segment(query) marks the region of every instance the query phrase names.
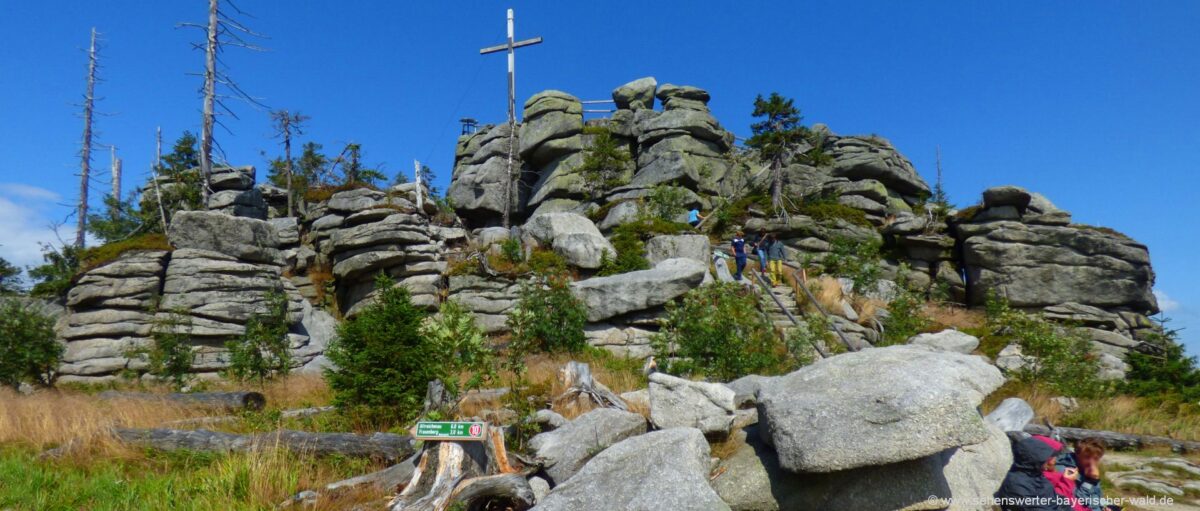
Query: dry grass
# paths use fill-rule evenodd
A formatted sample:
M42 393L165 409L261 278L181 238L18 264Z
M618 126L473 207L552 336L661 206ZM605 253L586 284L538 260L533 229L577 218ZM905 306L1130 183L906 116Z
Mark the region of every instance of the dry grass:
M953 328L959 330L975 329L983 327L986 320L986 316L983 310L966 308L949 304L927 303L924 307L924 314L936 324L942 328Z
M1185 403L1163 402L1131 396L1113 396L1078 400L1078 408L1069 413L1052 399L1056 394L1038 387L1010 381L987 398L983 404L984 413L990 412L1006 397L1020 397L1030 404L1036 415L1035 421L1041 423L1047 419L1056 426L1112 431L1130 434L1164 436L1179 440L1200 441L1200 406Z
M292 374L283 378L279 378L268 382L259 391L265 395L268 407L283 410L327 405L331 403L333 396L332 391L323 377L316 374ZM237 385L230 384L234 389Z
M111 427L153 427L167 421L206 415L203 411L191 410L164 402L120 399L102 400L94 396L66 391L42 391L30 396L18 395L6 389L0 389L0 443L15 443L41 449L65 444L72 441L85 445L120 451L107 433Z

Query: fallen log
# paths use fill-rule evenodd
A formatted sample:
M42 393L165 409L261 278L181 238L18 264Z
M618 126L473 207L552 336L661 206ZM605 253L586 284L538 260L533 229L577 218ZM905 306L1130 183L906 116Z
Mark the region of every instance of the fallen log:
M1052 429L1046 426L1030 423L1023 428L1026 433L1049 436L1056 434L1064 440L1075 441L1091 437L1100 439L1109 449L1126 450L1135 450L1150 447L1169 447L1172 451L1180 453L1200 452L1200 442L1179 440L1160 436L1125 434L1117 432L1064 427L1056 427Z
M327 492L368 485L380 490L394 491L410 481L415 470L420 454L414 454L413 456L401 462L379 471L327 484L323 490Z
M258 392L248 391L225 392L189 393L172 393L162 394L138 392L106 391L99 394L101 399L126 399L166 401L186 406L210 409L216 409L234 412L245 410L256 411L261 410L265 407L266 399L264 395Z
M201 417L169 421L162 424L164 426L174 427L181 426L191 426L220 424L232 422L242 419L242 417L230 415L225 416ZM280 418L303 418L313 416L335 410L334 406L322 406L280 411Z
M393 463L412 455L415 450L413 440L410 436L385 433L366 435L347 433L318 433L289 430L281 430L267 433L244 435L210 431L205 429L187 430L115 428L113 432L121 441L167 451L187 449L200 451L241 452L274 448L285 448L295 451L321 456L335 454L352 457L379 459Z

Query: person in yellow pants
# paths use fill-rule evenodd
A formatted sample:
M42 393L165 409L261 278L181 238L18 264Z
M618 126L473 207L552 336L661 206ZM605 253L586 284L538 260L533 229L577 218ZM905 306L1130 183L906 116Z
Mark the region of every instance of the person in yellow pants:
M767 254L770 278L774 284L779 285L783 283L783 261L785 257L784 243L778 239L776 234L773 233L769 235L767 246Z

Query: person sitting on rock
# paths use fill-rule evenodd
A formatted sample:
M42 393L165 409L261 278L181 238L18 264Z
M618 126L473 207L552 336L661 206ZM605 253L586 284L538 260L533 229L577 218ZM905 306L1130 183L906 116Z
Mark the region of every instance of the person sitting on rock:
M1063 452L1064 444L1052 438L1040 436L1033 437L1047 444L1053 449L1056 457L1050 468L1044 471L1044 475L1052 484L1056 494L1068 502L1072 511L1090 511L1075 496L1078 470L1074 468L1061 469L1056 465L1059 454Z
M1045 474L1054 470L1057 451L1052 445L1054 441L1045 437L1034 436L1020 441L1013 446L1013 464L995 496L1002 511L1074 511L1066 498L1057 494L1053 483Z
M1100 462L1106 451L1103 441L1097 438L1091 437L1079 440L1075 443L1073 452L1065 452L1059 455L1056 461L1057 470L1065 475L1072 474L1075 485L1074 495L1082 505L1083 511L1117 511L1121 507L1108 504L1104 498L1101 486Z
M738 281L742 280L742 276L747 262L746 244L743 231L738 231L736 235L731 242L731 254L735 257L736 271L734 279Z

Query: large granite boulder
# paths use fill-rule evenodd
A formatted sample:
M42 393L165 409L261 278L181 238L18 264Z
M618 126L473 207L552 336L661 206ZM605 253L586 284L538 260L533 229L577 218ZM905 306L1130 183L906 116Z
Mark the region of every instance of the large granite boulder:
M522 159L538 167L556 158L580 151L582 147L582 105L578 98L561 91L547 90L530 97L525 103L523 122L521 127L519 153Z
M988 438L985 424L976 409L985 396L1000 386L1004 380L999 371L981 357L934 351L921 347L902 345L860 351L826 359L776 379L761 388L758 395L759 418L767 425L762 431L778 452L782 467L795 472L830 472L918 459L947 449L982 442Z
M248 218L236 217L217 212L205 211L178 211L173 217L168 233L168 239L171 245L178 249L195 249L211 251L248 261L279 265L283 263L282 256L279 250L280 242L276 229L266 221Z
M524 232L534 238L538 243L551 247L569 263L578 267L592 269L599 268L602 257L607 252L611 258L616 255L616 250L589 219L576 213L561 212L536 215L526 222L523 228Z
M652 373L649 378L650 418L657 428L689 427L698 429L709 437L722 438L729 434L735 417L735 392L727 386L718 383L698 382L691 381L661 373Z
M985 420L989 425L994 426L1005 432L1018 432L1023 431L1025 426L1035 417L1035 412L1027 402L1020 398L1012 397L1004 399L992 412L985 416Z
M626 511L654 511L668 509L674 511L715 511L730 510L708 483L710 448L699 430L688 428L673 428L635 436L611 446L598 454L570 479L555 488L532 509L536 511L572 511L590 509L618 509Z
M451 183L446 192L447 199L453 204L458 215L478 225L497 225L504 211L505 185L508 181L508 155L510 130L507 123L493 126L485 126L474 133L460 136L456 147L455 162ZM520 172L522 163L516 153L518 149L514 138L513 173ZM515 195L512 199L513 212L523 212L523 205Z
M233 216L252 218L263 220L268 218L268 206L260 190L256 188L251 188L247 190L226 190L214 192L209 198L207 206L209 210L219 212Z
M654 98L657 85L657 81L652 77L643 77L625 84L613 90L612 95L615 104L618 109L638 110L643 109L652 109L654 105Z
M544 461L545 472L555 484L562 484L582 468L592 457L610 446L627 438L645 433L647 426L645 418L638 414L607 408L599 408L586 413L554 430L536 435L530 441L530 447L536 456Z
M849 136L843 137L829 136L825 142L827 152L833 157L832 172L833 177L844 177L852 180L873 179L883 183L887 188L906 196L916 196L927 195L930 191L928 184L918 175L912 164L885 139L875 136L861 137Z
M1146 313L1157 311L1157 304L1152 291L1154 276L1146 246L1113 231L1077 226L1029 225L1014 220L959 225L958 230L970 291L969 299L972 304L984 304L989 291L1006 297L1013 307L1034 308L1073 302L1104 308L1119 308Z
M706 264L711 256L711 249L708 237L704 235L695 234L693 235L662 235L651 238L645 243L646 257L650 264L656 264L664 260L674 258L688 258Z
M583 302L588 312L588 321L595 322L634 311L643 310L662 305L696 287L702 283L707 272L707 265L690 259L675 258L660 262L654 268L605 277L597 277L572 283L570 287L573 294Z
M252 166L233 167L223 166L213 167L210 177L210 186L215 191L225 191L229 190L238 191L245 191L251 189L254 185L256 178L256 169Z

